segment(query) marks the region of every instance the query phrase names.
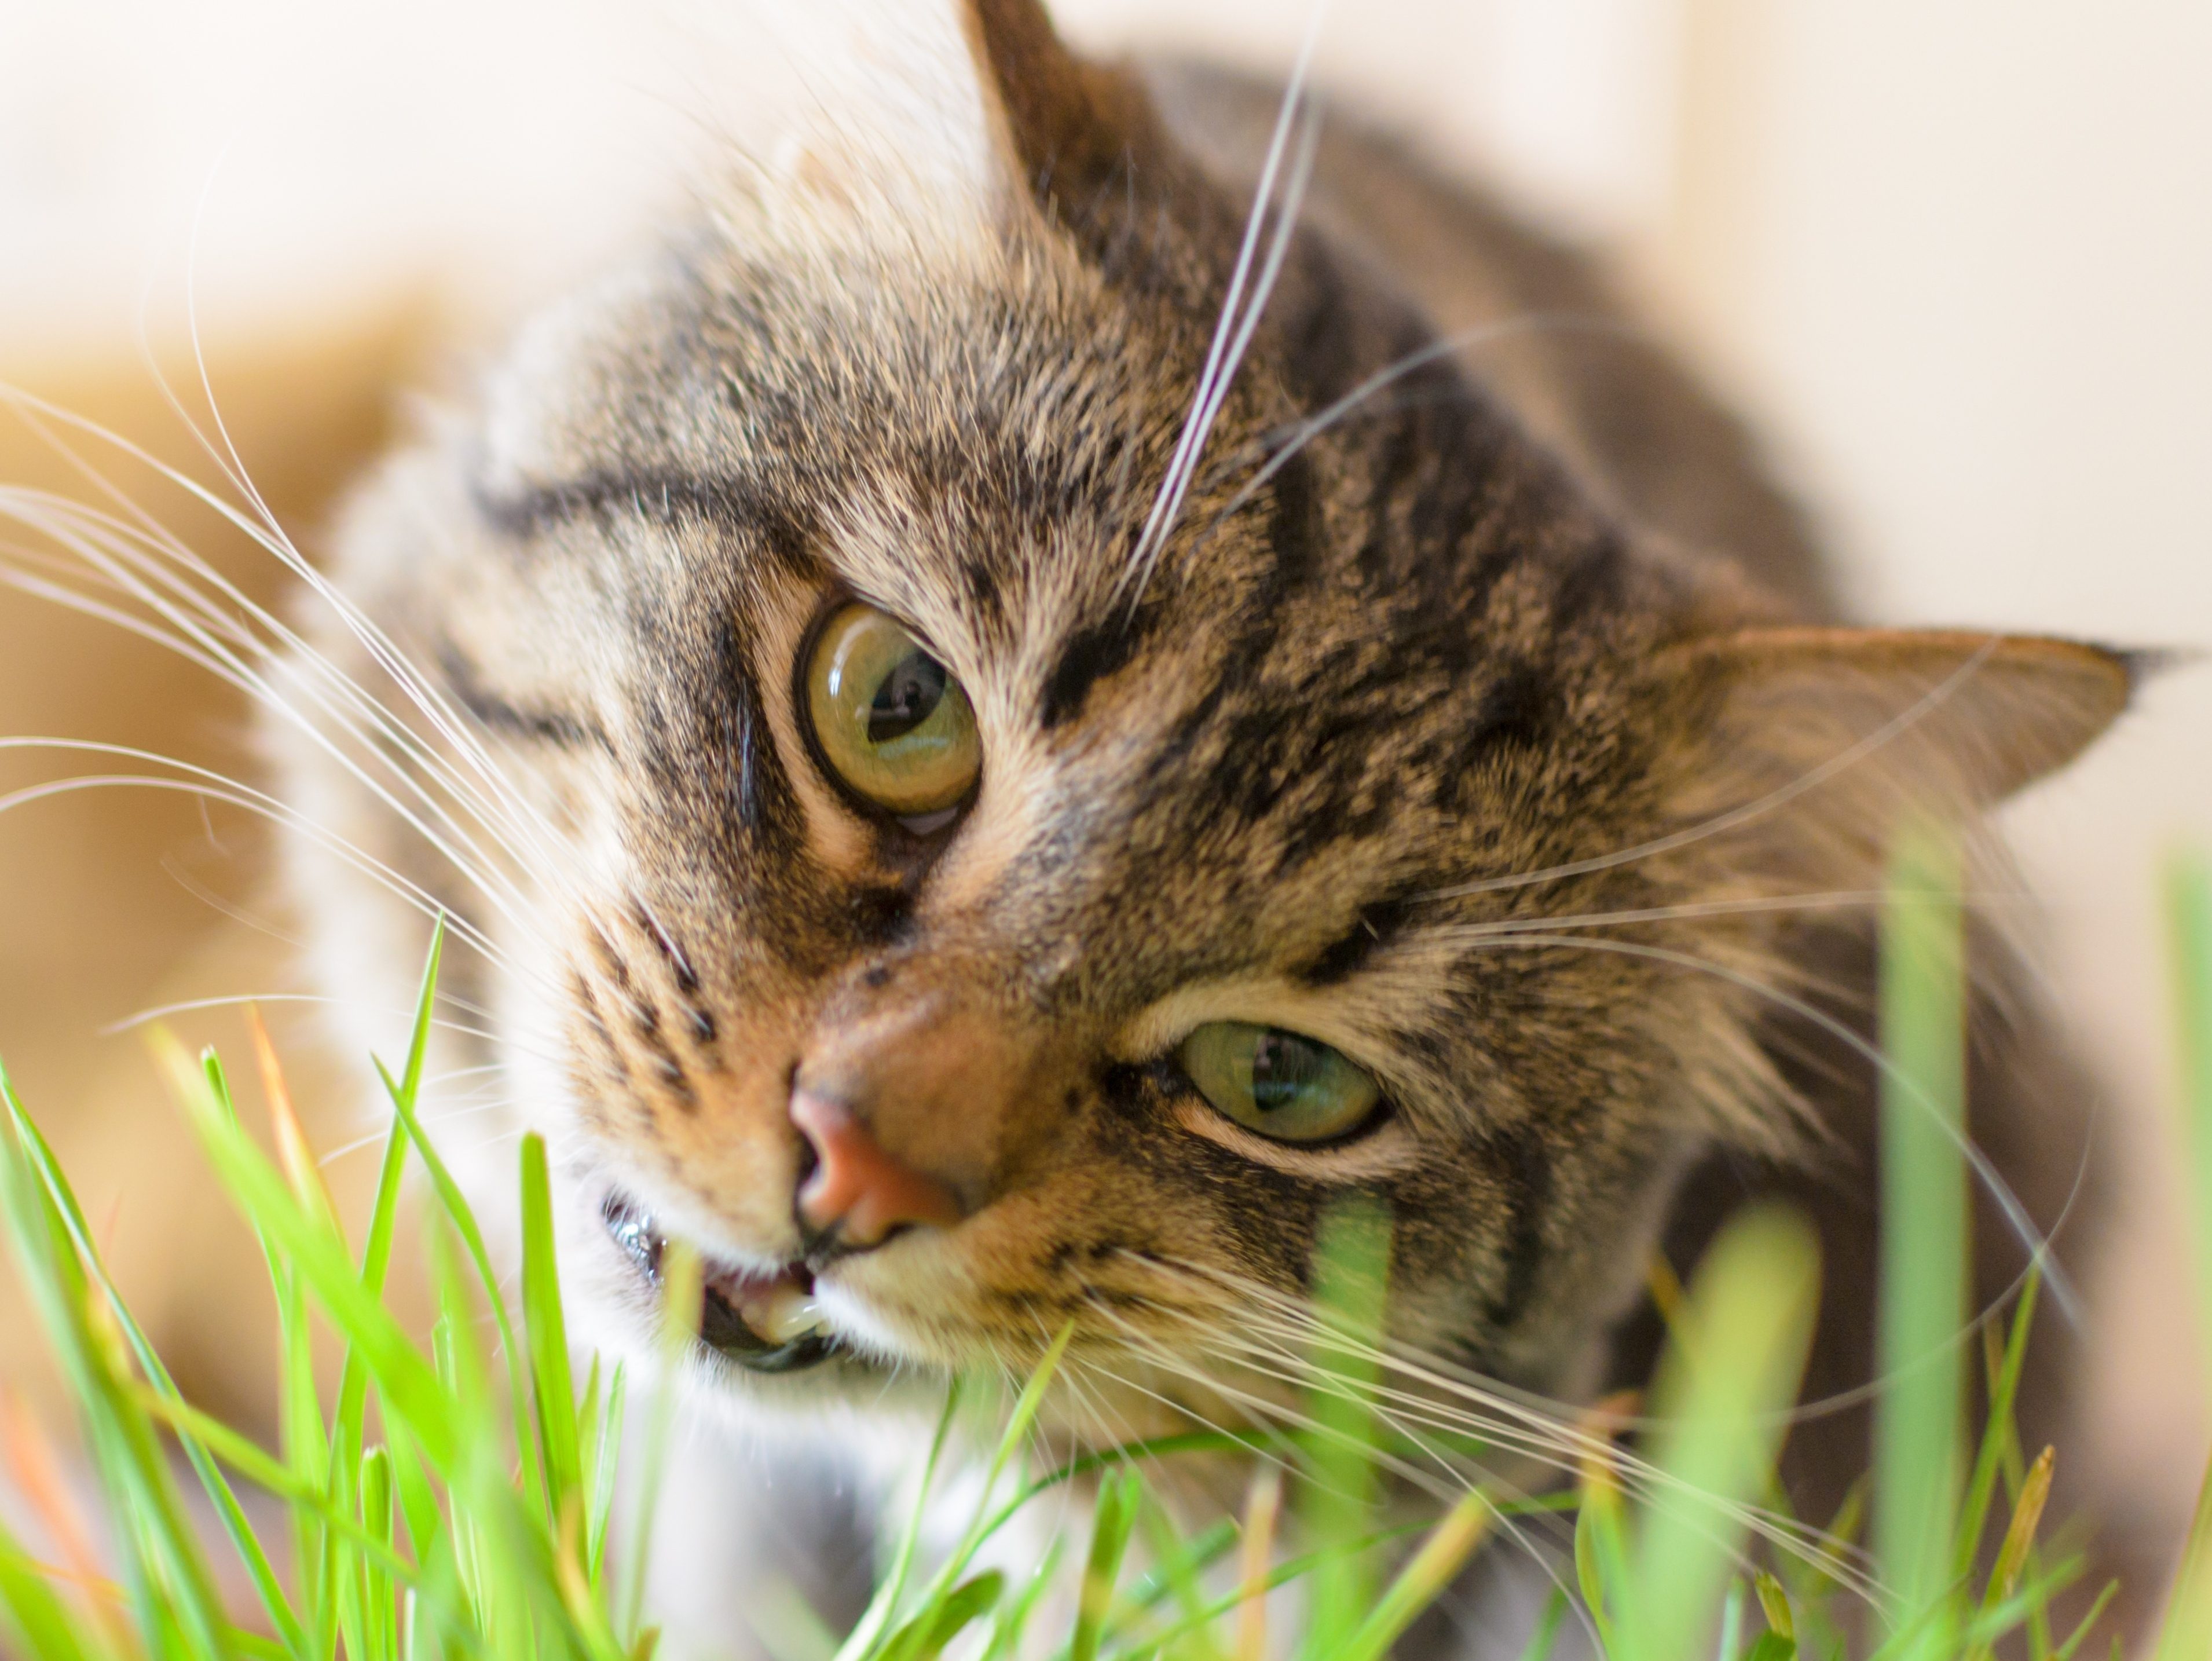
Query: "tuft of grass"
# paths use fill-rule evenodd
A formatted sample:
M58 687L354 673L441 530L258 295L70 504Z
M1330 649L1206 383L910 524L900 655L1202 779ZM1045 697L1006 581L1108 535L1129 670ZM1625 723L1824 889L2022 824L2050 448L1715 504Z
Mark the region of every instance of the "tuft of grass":
M1683 1293L1661 1275L1670 1335L1637 1438L1620 1439L1632 1409L1583 1421L1580 1478L1570 1493L1528 1498L1477 1480L1424 1516L1390 1474L1453 1443L1408 1440L1386 1330L1391 1228L1378 1203L1355 1200L1326 1219L1314 1279L1318 1336L1297 1431L1243 1436L1197 1430L1039 1467L1025 1452L1074 1334L1064 1329L982 1439L981 1491L948 1544L936 1526L951 1451L997 1398L981 1381L950 1384L911 1515L886 1548L872 1600L850 1632L833 1634L792 1594L764 1621L805 1661L1004 1661L1038 1655L1062 1661L1382 1661L1482 1550L1564 1551L1562 1582L1528 1635L1523 1661L1548 1661L1572 1622L1612 1661L2072 1660L2091 1640L2111 1587L2075 1628L2054 1631L2052 1600L2082 1573L2080 1556L2044 1543L2053 1454L2021 1448L2011 1415L2038 1294L2033 1275L2005 1323L1983 1329L1984 1433L1969 1447L1963 1024L1956 855L1941 834L1902 837L1892 867L1881 991L1886 1052L1882 1358L1875 1467L1837 1518L1790 1516L1775 1476L1812 1328L1820 1267L1809 1229L1790 1214L1757 1209L1726 1227ZM273 1153L242 1125L222 1062L161 1042L158 1052L211 1169L261 1240L278 1317L276 1447L266 1449L186 1402L111 1281L64 1171L1 1072L0 1204L15 1261L76 1402L76 1453L95 1479L108 1527L104 1556L52 1481L27 1482L58 1566L0 1527L0 1643L41 1661L650 1661L659 1644L643 1598L674 1391L659 1390L637 1463L621 1461L627 1371L577 1350L565 1321L544 1144L526 1136L519 1157L521 1275L510 1300L471 1210L423 1131L418 1107L440 948L434 938L406 1057L385 1080L393 1119L365 1227L349 1240L320 1181L266 1034L251 1029ZM2173 880L2176 978L2212 1335L2212 880L2197 861ZM1165 1461L1226 1454L1250 1458L1255 1475L1241 1517L1180 1517L1156 1475ZM2212 1630L2212 1484L2159 1653L2197 1661ZM428 1335L407 1331L386 1305L398 1228L419 1209L436 1313ZM1040 1498L1074 1488L1088 1500L1028 1573L988 1565L994 1543ZM697 1333L700 1264L672 1248L659 1362L677 1368ZM7 1439L19 1470L64 1457L16 1427ZM409 1167L427 1178L425 1204L401 1206ZM337 1360L317 1372L318 1331Z

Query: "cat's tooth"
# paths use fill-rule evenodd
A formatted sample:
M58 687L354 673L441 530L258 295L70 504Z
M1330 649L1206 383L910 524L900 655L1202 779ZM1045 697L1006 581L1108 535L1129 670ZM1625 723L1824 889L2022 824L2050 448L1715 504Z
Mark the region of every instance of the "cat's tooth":
M777 1286L761 1307L755 1324L761 1335L776 1344L787 1344L816 1331L824 1324L824 1315L818 1304L793 1286Z

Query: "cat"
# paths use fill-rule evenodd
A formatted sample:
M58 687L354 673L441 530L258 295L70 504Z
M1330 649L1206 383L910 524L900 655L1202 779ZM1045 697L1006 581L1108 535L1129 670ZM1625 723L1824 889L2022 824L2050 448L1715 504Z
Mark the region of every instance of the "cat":
M1073 1329L1052 1433L1087 1442L1291 1410L1302 1300L1321 1217L1347 1194L1381 1198L1393 1221L1389 1338L1397 1351L1571 1412L1648 1366L1656 1323L1640 1298L1656 1251L1686 1267L1721 1218L1753 1194L1787 1193L1815 1217L1831 1272L1808 1397L1842 1401L1869 1376L1871 899L1890 832L1908 811L1980 812L2079 754L2125 708L2139 661L2051 638L1848 625L1814 539L1736 423L1621 312L1593 269L1376 133L1276 89L1188 66L1089 63L1066 51L1036 0L942 0L823 28L806 70L813 116L703 183L698 212L640 260L531 321L480 392L382 463L347 515L267 742L301 822L285 858L325 987L362 1016L408 1004L431 911L450 919L439 1071L496 1081L455 1151L488 1206L501 1202L515 1129L541 1129L554 1149L564 1262L599 1343L646 1348L668 1241L696 1245L709 1269L691 1396L778 1427L840 1402L907 1445L956 1369L1024 1369ZM1979 1292L1995 1299L2069 1201L2087 1137L2078 1077L2002 940L1977 930L1973 1126L2009 1208L1984 1206ZM1788 1473L1811 1515L1864 1463L1857 1415L1810 1418ZM2049 1324L2027 1411L2038 1431L2063 1402L2063 1335Z

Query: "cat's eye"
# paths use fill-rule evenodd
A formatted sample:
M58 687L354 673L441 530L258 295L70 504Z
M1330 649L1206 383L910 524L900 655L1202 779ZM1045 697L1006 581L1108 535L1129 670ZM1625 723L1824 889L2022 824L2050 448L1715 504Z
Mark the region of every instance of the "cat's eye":
M1334 1049L1314 1039L1284 1030L1238 1022L1218 1022L1197 1027L1183 1042L1179 1056L1183 1070L1212 1108L1234 1122L1270 1139L1295 1143L1322 1142L1345 1136L1368 1123L1382 1104L1376 1083Z
M972 706L956 678L904 627L879 610L856 602L830 618L817 636L804 676L810 716L824 760L842 781L860 796L903 819L927 818L955 809L969 794L981 770L981 743Z

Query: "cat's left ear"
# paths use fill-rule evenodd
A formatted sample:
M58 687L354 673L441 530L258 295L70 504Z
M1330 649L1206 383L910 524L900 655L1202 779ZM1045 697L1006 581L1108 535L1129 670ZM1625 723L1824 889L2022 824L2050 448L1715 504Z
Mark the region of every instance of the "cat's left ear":
M1039 0L808 0L805 8L779 9L771 23L797 92L780 149L786 184L819 209L844 204L893 234L957 232L1036 205L1068 220L1088 216L1132 169L1146 169L1166 148L1147 95L1132 74L1079 58L1060 41Z
M1682 770L1676 808L1695 821L1792 801L1844 841L1862 845L1885 839L1902 812L1971 811L1993 803L2073 761L2123 713L2148 659L2057 638L1936 630L1776 626L1741 629L1692 641L1666 654L1662 672L1696 711L1698 731Z

